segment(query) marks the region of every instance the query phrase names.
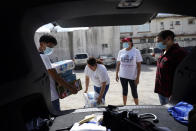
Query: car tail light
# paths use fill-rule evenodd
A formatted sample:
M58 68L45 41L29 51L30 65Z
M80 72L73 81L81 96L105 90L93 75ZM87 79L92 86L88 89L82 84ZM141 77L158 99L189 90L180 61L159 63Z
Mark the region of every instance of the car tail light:
M155 54L153 52L152 56L155 57Z

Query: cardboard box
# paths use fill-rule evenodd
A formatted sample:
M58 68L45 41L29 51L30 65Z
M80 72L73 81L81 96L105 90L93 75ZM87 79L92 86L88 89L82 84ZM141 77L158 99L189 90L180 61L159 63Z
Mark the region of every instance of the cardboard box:
M62 99L70 95L71 95L71 93L66 87L62 86L56 86L56 89L60 99ZM75 86L79 92L80 89L81 90L82 90L82 86L81 81L80 79L76 80L75 80L71 82L68 82L72 85L76 85Z
M64 74L58 74L67 82L71 82L75 80L76 80L76 74L71 74L67 75L63 73Z
M72 72L74 71L70 70L65 71L67 72L61 73L60 74L62 77L66 77L72 75L74 73Z

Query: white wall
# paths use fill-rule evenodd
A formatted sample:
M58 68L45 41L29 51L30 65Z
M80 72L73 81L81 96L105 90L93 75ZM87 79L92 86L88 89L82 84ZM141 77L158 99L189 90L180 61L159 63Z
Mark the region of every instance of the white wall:
M84 53L88 52L86 50L86 46L87 42L86 39L86 35L85 31L81 30L77 31L74 31L73 34L73 43L69 43L72 44L73 44L73 54L75 55L77 53L83 53L86 52Z
M90 56L97 57L100 55L108 55L110 54L116 57L117 57L117 54L120 49L120 32L119 27L115 26L110 26L108 27L93 27L88 30L79 30L71 32L63 32L51 33L57 40L58 44L57 45L54 49L54 53L50 56L49 56L52 60L54 62L67 59L72 59L74 54L78 53L87 52ZM38 49L39 45L39 37L45 33L40 33L36 32L35 35L35 43ZM108 48L104 48L103 49L102 44L108 44Z

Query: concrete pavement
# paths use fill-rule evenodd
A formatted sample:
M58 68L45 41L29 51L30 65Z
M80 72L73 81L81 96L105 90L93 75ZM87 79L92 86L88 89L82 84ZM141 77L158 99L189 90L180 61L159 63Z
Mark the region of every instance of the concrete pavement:
M142 105L160 105L158 97L158 95L154 93L155 76L156 72L156 66L154 65L148 65L142 64L142 66L140 80L138 87L139 104ZM80 70L74 70L75 74L76 72L77 79L81 79L83 89L80 91L75 95L71 95L65 98L60 100L61 110L75 109L84 107L84 100L83 93L85 89L85 77L84 70L82 69ZM115 70L114 68L112 69L108 69L108 71L110 79L110 87L106 96L106 105L110 104L111 105L123 105L122 96L122 88L120 82L116 82L115 77ZM127 105L134 105L133 99L131 94L131 90L129 86L128 90L129 90L128 94ZM93 91L93 83L92 81L90 82L89 91Z

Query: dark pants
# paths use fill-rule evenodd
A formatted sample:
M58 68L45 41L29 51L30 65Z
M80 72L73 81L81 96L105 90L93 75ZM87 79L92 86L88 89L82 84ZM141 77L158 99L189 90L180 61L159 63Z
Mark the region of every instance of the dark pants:
M106 85L104 93L102 98L105 100L105 97L107 92L109 88L109 84L107 85ZM99 94L100 94L101 88L102 87L98 87L94 86L94 91L98 93Z
M60 108L60 104L59 99L55 99L57 100L52 101L53 106L55 110L60 111L61 111Z
M167 97L165 97L160 94L158 94L161 105L164 105L169 103L169 98Z
M124 78L120 78L120 80L123 90L123 96L127 96L128 92L128 82L130 85L133 98L136 98L134 99L138 98L137 87L134 82L134 80Z

